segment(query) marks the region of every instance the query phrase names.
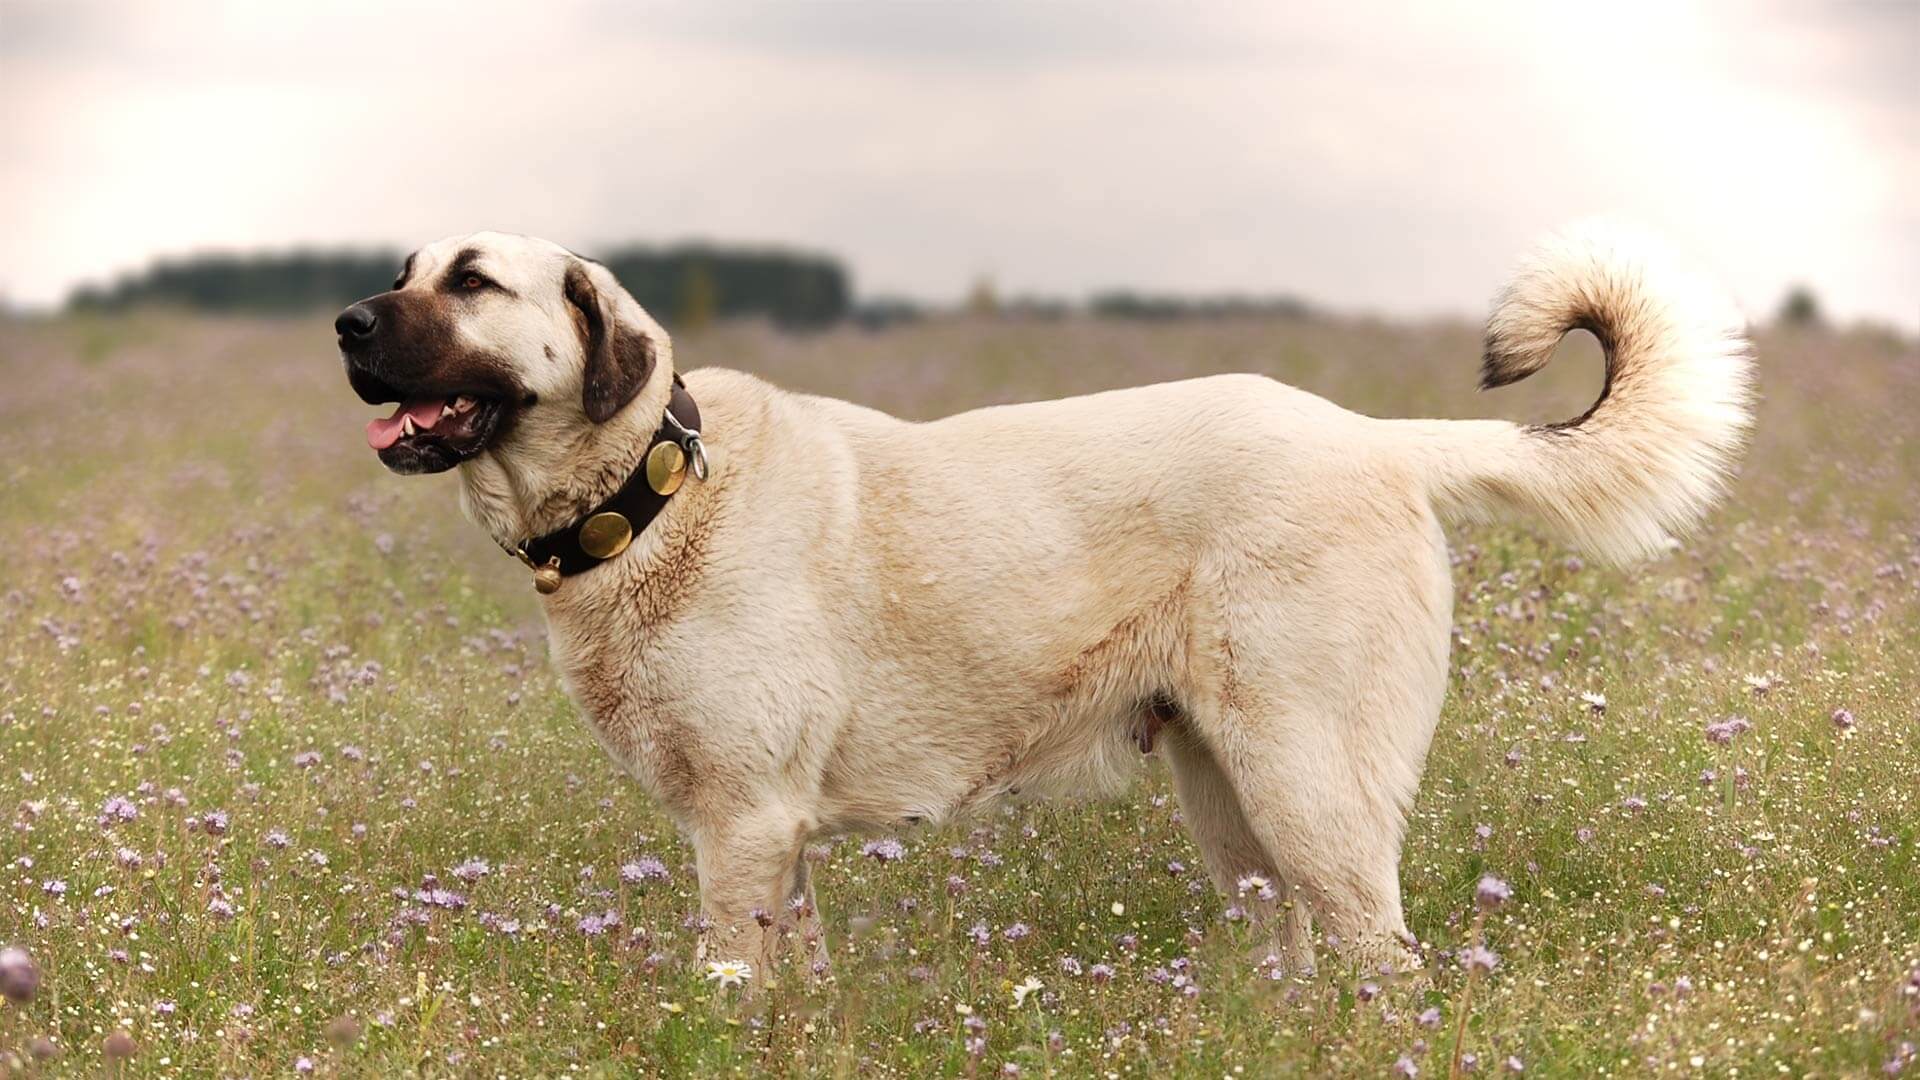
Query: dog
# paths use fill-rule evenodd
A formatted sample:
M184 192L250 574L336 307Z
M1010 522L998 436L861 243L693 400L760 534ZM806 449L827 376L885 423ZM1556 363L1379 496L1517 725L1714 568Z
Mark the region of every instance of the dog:
M1487 328L1482 385L1496 388L1540 370L1569 329L1588 329L1605 349L1605 387L1584 415L1555 424L1369 418L1262 376L1226 375L906 422L852 403L782 391L747 374L707 367L678 376L671 339L603 266L543 240L487 232L439 241L413 253L392 289L346 308L335 325L351 388L367 403L399 407L368 425L367 440L395 473L459 472L463 512L536 572L556 666L594 734L692 842L704 918L700 956L776 962L793 936L824 949L804 848L812 837L951 820L1009 797L1114 793L1145 752L1163 747L1185 820L1218 888L1262 878L1255 907L1285 965L1313 965L1312 927L1355 967L1410 970L1421 963L1403 919L1397 863L1447 681L1452 591L1443 524L1500 515L1531 521L1575 547L1620 564L1662 551L1717 502L1749 432L1752 358L1742 317L1723 295L1634 234L1591 224L1558 233L1525 261L1497 299Z

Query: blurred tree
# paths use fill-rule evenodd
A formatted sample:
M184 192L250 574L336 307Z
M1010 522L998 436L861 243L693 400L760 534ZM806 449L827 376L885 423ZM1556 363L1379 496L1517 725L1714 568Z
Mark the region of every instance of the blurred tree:
M967 310L970 314L990 317L996 315L999 309L998 299L991 278L985 274L977 279L969 293L966 305Z
M696 330L704 328L713 321L717 307L717 288L712 271L706 263L697 261L687 264L682 279L677 330Z
M1775 320L1784 325L1799 327L1816 327L1824 324L1825 320L1817 298L1810 288L1804 285L1795 285L1787 293L1781 304Z

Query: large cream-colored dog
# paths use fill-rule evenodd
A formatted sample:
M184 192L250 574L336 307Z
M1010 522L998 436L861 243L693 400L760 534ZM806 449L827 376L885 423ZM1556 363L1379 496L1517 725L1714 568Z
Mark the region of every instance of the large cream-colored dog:
M1741 318L1717 292L1620 234L1587 226L1559 235L1524 264L1497 302L1487 332L1484 385L1508 384L1542 367L1566 330L1585 327L1606 347L1606 388L1583 417L1553 425L1369 418L1260 376L1224 376L905 422L854 404L784 392L746 374L708 368L686 374L712 467L704 480L689 479L629 547L544 596L553 657L598 739L684 830L696 852L709 956L763 960L796 924L818 941L804 845L820 834L948 820L1011 795L1110 793L1158 736L1194 838L1220 888L1256 874L1276 886L1265 914L1288 961L1310 964L1309 913L1350 961L1413 965L1396 879L1402 836L1446 686L1452 589L1442 523L1509 511L1614 561L1655 553L1711 507L1749 426L1750 360ZM485 233L440 241L415 253L393 290L349 307L336 324L351 382L365 401L402 403L368 438L396 472L460 470L464 510L504 547L574 525L629 479L662 421L676 371L670 339L604 268L543 240Z

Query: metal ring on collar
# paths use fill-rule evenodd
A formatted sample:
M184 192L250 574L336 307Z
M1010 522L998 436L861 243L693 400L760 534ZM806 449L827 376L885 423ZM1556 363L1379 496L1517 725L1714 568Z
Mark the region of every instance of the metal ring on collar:
M690 461L691 470L696 479L704 482L708 479L709 471L708 459L701 436L697 432L688 434L686 441L686 447Z

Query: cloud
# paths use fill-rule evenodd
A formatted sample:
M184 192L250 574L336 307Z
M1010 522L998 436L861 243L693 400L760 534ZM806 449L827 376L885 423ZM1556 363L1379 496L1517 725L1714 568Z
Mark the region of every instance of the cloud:
M1800 10L1664 5L1353 5L1301 14L1272 6L971 2L326 5L0 3L0 91L13 110L0 139L0 290L36 302L164 251L300 242L412 244L481 226L540 233L579 247L693 236L792 243L844 253L866 290L955 298L982 272L1006 290L1077 294L1102 286L1295 292L1343 305L1397 312L1478 311L1504 267L1537 232L1599 210L1644 220L1718 268L1751 308L1766 310L1791 281L1809 280L1838 312L1920 322L1917 110L1896 45L1920 25L1909 5L1840 7L1811 22Z

